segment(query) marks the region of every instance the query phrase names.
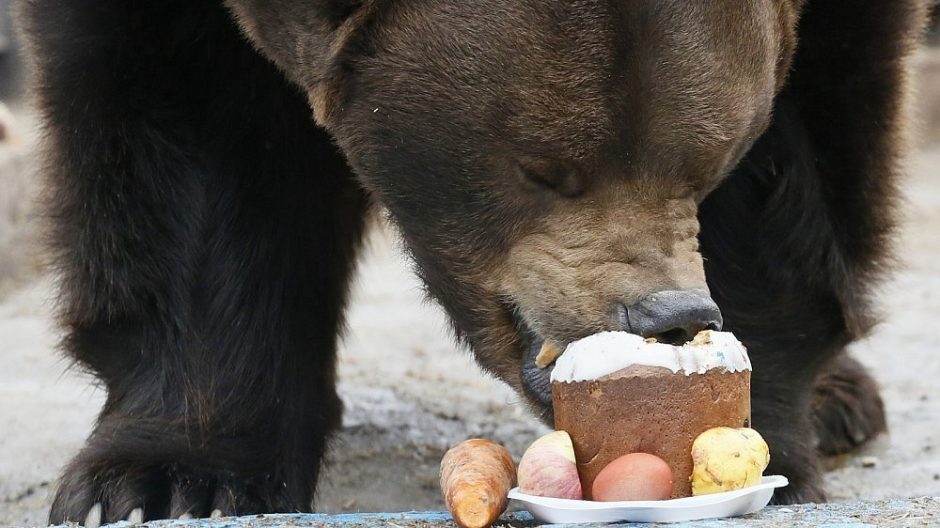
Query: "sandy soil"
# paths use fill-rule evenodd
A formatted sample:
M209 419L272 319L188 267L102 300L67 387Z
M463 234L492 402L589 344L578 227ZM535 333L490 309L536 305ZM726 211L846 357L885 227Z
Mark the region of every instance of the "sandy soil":
M318 502L320 511L388 511L443 508L437 485L437 465L446 446L475 435L504 442L516 457L544 428L527 415L514 392L480 372L467 355L453 344L439 308L423 303L420 289L387 231L379 231L372 237L359 274L349 317L350 330L341 350L340 391L347 405L343 430L334 445L329 469L320 489ZM912 176L904 188L908 203L906 223L899 244L901 266L894 278L881 289L885 318L872 337L853 346L854 354L873 369L885 392L891 432L858 454L829 461L828 488L833 500L871 499L928 495L940 496L940 353L940 333L935 332L940 300L940 146L922 149L911 161ZM0 299L0 525L43 525L55 480L61 468L80 447L104 398L89 378L73 370L55 353L56 334L49 315L53 290L48 278L32 281Z

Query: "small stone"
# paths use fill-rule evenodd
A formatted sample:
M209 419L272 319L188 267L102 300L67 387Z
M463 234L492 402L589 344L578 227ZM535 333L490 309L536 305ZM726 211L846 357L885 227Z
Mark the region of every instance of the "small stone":
M860 462L863 468L870 468L874 467L878 464L879 460L877 457L871 456L860 457Z
M789 508L780 508L778 511L778 512L783 513L794 513L794 510L793 510Z
M935 473L933 476L933 480L938 481L940 481L940 473Z

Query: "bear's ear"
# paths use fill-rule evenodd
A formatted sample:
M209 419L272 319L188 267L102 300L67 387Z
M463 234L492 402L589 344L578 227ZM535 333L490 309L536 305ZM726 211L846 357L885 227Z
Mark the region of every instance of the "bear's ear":
M367 25L377 16L379 0L334 0L326 2L330 7L328 13L332 27L328 46L322 58L321 69L318 77L306 86L309 99L317 123L329 130L333 123L333 116L341 105L345 78L350 68L350 62L366 44Z
M805 0L797 28L796 53L785 85L778 98L776 123L798 123L811 151L807 155L818 183L836 238L828 249L835 289L843 307L848 328L857 333L865 329L865 299L859 297L887 255L899 161L904 152L908 123L907 106L907 60L919 42L927 20L927 10L924 0L884 0L861 2L854 0ZM774 153L784 160L793 153Z
M226 0L226 4L233 14L243 32L264 55L275 63L289 78L308 94L317 122L328 129L342 89L344 76L350 59L364 42L364 29L378 10L379 0Z
M332 22L335 27L339 27L342 23L359 11L369 1L365 0L327 0L322 3L322 16Z

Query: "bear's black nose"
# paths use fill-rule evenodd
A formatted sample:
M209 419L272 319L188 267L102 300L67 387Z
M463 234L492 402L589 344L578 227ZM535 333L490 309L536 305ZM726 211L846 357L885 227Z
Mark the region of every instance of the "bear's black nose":
M620 310L619 318L623 330L645 337L652 337L661 342L672 344L682 344L692 339L699 331L707 329L720 330L723 322L719 308L704 289L660 291L649 295L637 302Z

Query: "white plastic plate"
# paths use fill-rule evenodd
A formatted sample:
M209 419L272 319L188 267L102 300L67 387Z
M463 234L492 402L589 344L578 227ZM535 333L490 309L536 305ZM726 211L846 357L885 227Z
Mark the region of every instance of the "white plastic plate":
M640 501L602 502L551 498L524 494L514 487L508 494L509 498L522 502L527 510L541 523L631 522L678 522L745 515L759 511L769 503L774 489L789 485L786 476L764 476L759 484L738 490L706 495L659 501Z

